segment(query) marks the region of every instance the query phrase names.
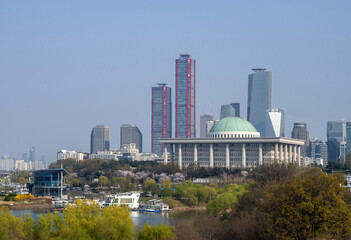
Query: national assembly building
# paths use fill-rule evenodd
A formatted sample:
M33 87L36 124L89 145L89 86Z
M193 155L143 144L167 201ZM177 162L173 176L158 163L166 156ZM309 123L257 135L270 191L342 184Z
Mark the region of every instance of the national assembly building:
M164 162L166 163L170 161L177 162L181 168L185 168L189 166L202 167L211 167L239 168L254 167L266 163L278 162L285 163L292 163L300 165L300 149L304 144L304 140L281 137L260 137L260 133L256 129L250 122L240 117L225 117L214 124L206 138L164 138L160 139L160 143L162 143L164 148Z

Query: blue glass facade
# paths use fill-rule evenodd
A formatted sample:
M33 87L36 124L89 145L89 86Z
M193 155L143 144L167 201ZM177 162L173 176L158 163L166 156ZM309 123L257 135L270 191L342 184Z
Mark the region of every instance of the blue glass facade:
M240 117L240 103L233 103L229 104L223 105L221 106L220 119L227 117Z
M263 69L253 69L254 73L249 75L248 80L248 103L247 116L247 120L252 123L255 127L260 133L261 137L265 137L265 131L266 125L265 121L266 117L266 111L272 108L272 72L266 71L262 68Z
M66 195L65 175L66 176L67 175L67 171L63 169L48 169L44 170L39 170L34 172L34 183L30 188L30 192L35 195L38 196L51 196L56 197Z
M335 162L335 163L339 162L341 155L344 159L345 158L344 153L341 149L341 144L345 144L346 140L347 140L346 135L346 122L343 120L333 120L327 122L327 129L328 159L329 162Z
M179 58L176 61L176 85L175 94L176 110L175 123L176 121L175 130L175 138L191 138L196 137L196 76L196 67L195 60L193 60L189 54L181 54Z
M151 138L152 147L151 151L159 156L162 156L164 150L163 145L159 141L160 138L172 138L172 113L171 92L171 88L166 86L166 84L157 84L160 86L152 88L152 125L151 127L152 131Z

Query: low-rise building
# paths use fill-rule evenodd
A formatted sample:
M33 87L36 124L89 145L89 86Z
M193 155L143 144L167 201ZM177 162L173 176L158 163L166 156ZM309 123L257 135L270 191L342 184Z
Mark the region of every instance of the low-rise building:
M210 131L207 138L166 138L159 140L165 147L164 162L173 161L178 163L181 168L187 167L191 165L202 167L214 167L237 168L255 167L264 163L279 162L301 164L301 156L300 149L304 144L303 140L280 137L260 137L260 133L256 129L251 123L244 119L239 117L228 117L222 119L215 124ZM168 156L167 147L170 147L171 152Z
M36 196L46 196L59 197L62 199L64 195L67 195L66 192L65 176L68 174L66 170L62 168L58 168L60 169L51 169L39 170L34 172L34 184L30 186L29 185L29 189L30 193Z
M110 151L104 150L106 151L97 151L97 153L91 154L89 155L89 159L105 159L114 160L118 160L118 158L123 156L123 155L120 151L116 151L114 150Z
M84 153L74 151L62 150L58 152L57 153L57 160L73 159L79 161L83 161L84 159Z

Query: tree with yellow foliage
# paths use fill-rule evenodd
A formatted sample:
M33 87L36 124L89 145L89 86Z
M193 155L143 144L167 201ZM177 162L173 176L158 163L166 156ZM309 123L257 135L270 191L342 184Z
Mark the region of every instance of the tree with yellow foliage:
M259 207L265 215L264 220L267 237L271 239L304 239L322 237L337 239L350 236L351 230L351 213L346 203L343 199L343 193L345 189L342 185L342 179L334 175L327 175L317 168L312 168L284 183L280 183L273 184L267 188L263 195L262 201Z

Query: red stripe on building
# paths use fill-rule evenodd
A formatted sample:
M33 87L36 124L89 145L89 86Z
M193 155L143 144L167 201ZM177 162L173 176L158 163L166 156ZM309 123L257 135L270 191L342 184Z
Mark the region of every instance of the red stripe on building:
M152 152L154 152L154 87L152 87Z
M196 137L196 62L194 59L194 136L192 137Z
M178 138L178 59L176 59L176 125L175 134L176 136L174 137Z

